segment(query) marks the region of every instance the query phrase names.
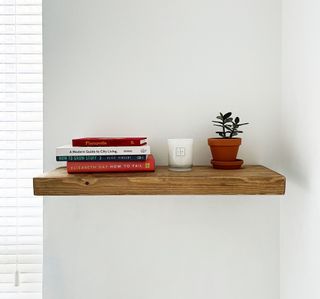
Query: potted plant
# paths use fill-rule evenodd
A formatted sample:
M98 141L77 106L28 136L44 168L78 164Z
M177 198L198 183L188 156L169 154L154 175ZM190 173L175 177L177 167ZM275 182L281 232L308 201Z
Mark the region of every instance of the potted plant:
M235 137L244 132L239 129L239 128L249 123L240 123L240 118L238 117L232 118L232 112L228 112L224 114L221 113L216 117L218 120L211 121L215 124L213 125L220 128L220 130L216 132L221 138L208 138L208 144L210 148L212 154L212 158L211 162L214 168L227 169L231 169L240 168L243 163L243 160L237 159L237 155L241 142L241 138Z

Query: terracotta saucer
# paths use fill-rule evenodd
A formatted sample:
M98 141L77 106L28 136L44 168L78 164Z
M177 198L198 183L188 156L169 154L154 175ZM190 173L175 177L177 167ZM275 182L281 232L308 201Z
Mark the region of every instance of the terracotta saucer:
M212 163L213 168L218 169L223 169L227 170L236 169L242 168L241 167L244 161L241 159L237 159L234 161L217 161L211 160L211 165Z

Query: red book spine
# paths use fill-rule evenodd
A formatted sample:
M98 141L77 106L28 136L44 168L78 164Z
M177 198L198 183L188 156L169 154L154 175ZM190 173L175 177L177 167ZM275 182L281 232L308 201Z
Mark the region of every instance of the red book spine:
M146 145L146 138L142 137L138 137L136 138L85 138L73 139L72 142L72 146L88 147L95 146L139 146Z
M67 162L67 173L84 173L107 172L140 172L155 171L155 161L152 155L149 155L146 161L122 161L116 162L112 161L103 162L99 161L97 162L93 161L87 162Z

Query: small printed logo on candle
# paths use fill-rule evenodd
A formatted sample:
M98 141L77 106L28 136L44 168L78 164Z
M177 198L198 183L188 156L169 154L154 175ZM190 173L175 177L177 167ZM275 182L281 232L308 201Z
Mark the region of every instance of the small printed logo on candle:
M176 147L176 151L175 152L176 156L185 156L185 147Z

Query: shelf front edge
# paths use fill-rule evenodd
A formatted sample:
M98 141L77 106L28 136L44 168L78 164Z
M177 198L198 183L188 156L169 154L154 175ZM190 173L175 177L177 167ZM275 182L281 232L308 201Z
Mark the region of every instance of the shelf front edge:
M106 175L100 174L82 174L70 175L62 168L53 171L33 179L34 189L34 194L40 196L67 196L90 195L283 195L285 192L285 177L263 166L256 165L252 166L247 166L244 170L228 171L215 171L208 167L194 167L194 171L187 174L170 172L164 167L158 167L158 173L134 174L135 173L123 174Z

